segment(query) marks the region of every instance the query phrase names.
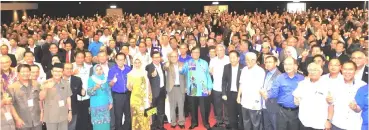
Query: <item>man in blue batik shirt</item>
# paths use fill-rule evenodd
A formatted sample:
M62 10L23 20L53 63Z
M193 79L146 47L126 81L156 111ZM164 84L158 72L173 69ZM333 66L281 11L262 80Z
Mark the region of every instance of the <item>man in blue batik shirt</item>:
M191 59L184 63L183 67L179 68L180 73L186 75L187 82L186 84L187 94L189 97L189 101L191 105L191 125L189 129L193 129L198 126L198 108L200 105L201 116L203 119L203 124L206 129L211 129L208 118L209 118L210 108L209 97L213 88L212 83L211 77L210 76L208 64L205 60L201 59L200 58L200 49L199 47L196 47L192 48L191 53L192 59Z

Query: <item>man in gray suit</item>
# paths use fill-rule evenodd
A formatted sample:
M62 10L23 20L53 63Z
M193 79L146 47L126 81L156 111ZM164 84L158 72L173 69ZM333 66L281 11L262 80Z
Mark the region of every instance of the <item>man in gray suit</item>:
M276 114L278 111L278 104L276 103L276 99L266 99L268 100L263 100L263 107L262 111L263 117L263 122L264 130L276 130ZM278 61L277 57L273 56L267 56L264 61L266 71L266 77L265 77L263 89L262 88L261 93L269 91L273 83L273 82L277 77L277 76L281 74L281 73L276 67Z
M179 74L179 68L184 64L179 62L178 61L178 53L175 51L168 53L168 56L169 62L166 63L164 69L167 73L166 78L166 90L168 95L170 107L170 110L171 128L175 128L177 124L177 118L175 110L178 105L178 114L179 112L178 118L179 116L178 124L181 129L185 129L184 122L185 124L184 110L185 90L186 83L184 75Z

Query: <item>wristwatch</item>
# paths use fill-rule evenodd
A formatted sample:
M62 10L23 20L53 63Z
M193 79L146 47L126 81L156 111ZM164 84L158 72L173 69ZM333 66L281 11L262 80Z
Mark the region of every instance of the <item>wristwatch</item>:
M332 120L331 119L327 119L328 122L332 123Z

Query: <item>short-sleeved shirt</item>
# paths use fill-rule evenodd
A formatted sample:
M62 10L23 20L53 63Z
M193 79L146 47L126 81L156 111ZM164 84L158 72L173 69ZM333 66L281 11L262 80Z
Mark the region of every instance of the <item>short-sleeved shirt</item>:
M0 107L1 113L0 117L1 121L1 130L15 130L15 124L14 119L11 114L11 105L4 105ZM4 93L3 93L4 91L0 93L0 96L2 100L2 98ZM6 93L10 95L8 96L11 97L11 96L7 90L6 89ZM6 117L6 116L11 116L7 118Z
M12 102L15 109L20 117L24 122L25 123L24 127L32 127L36 126L40 124L40 112L41 112L39 104L40 99L39 101L40 84L35 81L29 81L29 84L23 84L19 81L17 81L10 85L8 89L10 94L12 97Z
M209 68L213 70L213 76L214 80L213 85L213 90L218 91L216 92L221 92L222 90L222 81L224 66L230 62L228 56L224 56L221 60L219 57L214 57L216 58L211 59L209 66Z
M44 100L44 119L46 123L59 123L67 120L68 113L67 98L71 96L72 94L72 92L70 88L70 83L64 80L63 80L60 82L55 84L55 86L46 90L46 96ZM60 106L60 102L64 102L64 106Z
M293 93L294 97L296 97L300 99L299 111L299 115L298 115L301 122L305 127L310 127L316 129L324 129L325 127L326 120L328 119L328 109L329 105L326 101L326 98L330 89L328 82L324 81L322 78L315 82L311 82L309 78L307 78L302 81L298 83L298 87L295 89Z
M260 66L256 65L255 64L252 68L244 67L242 70L239 83L240 83L240 87L242 88L242 92L241 103L242 107L245 108L252 110L261 110L262 106L262 98L259 92L262 88L264 83L265 75L265 71Z

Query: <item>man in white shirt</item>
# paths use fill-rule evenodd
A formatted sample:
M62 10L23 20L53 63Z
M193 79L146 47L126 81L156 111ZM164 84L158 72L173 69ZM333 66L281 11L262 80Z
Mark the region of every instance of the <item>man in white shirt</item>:
M104 31L104 35L101 36L99 40L101 42L106 46L108 46L108 44L109 40L113 37L111 37L109 28L105 28Z
M257 57L255 53L251 52L246 54L246 63L247 65L242 71L240 79L240 87L238 93L237 102L242 104L242 113L244 129L246 130L250 130L251 129L256 130L260 129L261 125L262 114L261 113L262 100L261 96L259 92L262 88L264 83L265 73L264 69L257 65L256 62Z
M354 62L350 61L348 61L342 65L342 74L344 79L341 83L341 85L333 89L331 89L332 97L330 101L329 102L334 104L334 114L332 120L332 130L340 130L344 129L353 130L359 130L361 129L362 119L360 113L357 113L350 108L351 103L352 104L356 104L355 101L355 96L358 89L367 84L363 81L359 80L355 80L354 75L355 77L355 72L357 68Z
M161 39L160 43L162 47L162 52L161 50L162 56L162 58L163 62L167 62L168 61L167 54L172 51L174 50L170 47L169 42L169 40L167 35L163 35L161 38Z
M323 73L322 67L316 63L310 63L307 69L309 73L308 78L306 78L302 81L298 83L298 87L294 91L293 93L295 105L299 105L299 114L298 116L302 124L302 128L307 130L314 129L331 129L331 122L333 115L333 105L329 105L325 98L330 95L329 89L330 87L326 81L321 78L321 74Z
M341 64L339 59L338 58L334 58L330 60L328 66L329 73L322 76L323 80L327 81L330 85L331 86L339 86L339 85L343 79L343 77L340 72L341 68Z
M356 63L357 67L357 69L355 75L355 80L361 80L367 83L368 83L368 67L365 65L366 63L367 58L363 52L359 51L356 51L352 54L351 59L352 61Z
M46 80L46 74L43 69L41 64L36 62L34 62L35 56L34 58L34 53L30 51L26 51L24 54L24 58L22 62L20 63L31 65L31 66L33 65L37 65L39 68L39 74L38 78L41 82L42 81Z
M229 57L225 55L225 49L224 45L220 45L222 44L218 45L217 44L216 49L217 57L211 59L209 66L210 70L210 74L214 75L213 76L214 81L213 84L213 98L214 112L216 120L216 123L214 127L220 127L223 123L227 125L229 124L228 119L228 112L227 112L225 103L222 99L222 79L224 67L225 65L230 63L229 58ZM224 112L224 118L223 115L223 110ZM224 105L224 110L223 108Z
M87 94L83 96L77 95L77 107L78 111L77 115L78 119L78 124L77 122L76 128L77 130L81 129L90 129L91 124L89 111L90 103L90 98ZM88 81L90 73L91 66L86 65L84 62L85 57L85 53L83 52L76 52L75 58L75 62L73 63L72 64L74 69L72 73L75 76L81 78L82 82L82 88L85 90L87 90L88 86Z
M129 55L134 56L139 52L138 49L138 47L136 45L136 40L133 38L132 37L129 41L130 46L129 47Z
M149 53L147 52L146 48L146 44L142 42L139 44L139 52L136 52L138 53L134 56L137 57L141 57L142 61L143 59L142 64L142 66L145 66L149 64L149 62L150 64L152 60Z

